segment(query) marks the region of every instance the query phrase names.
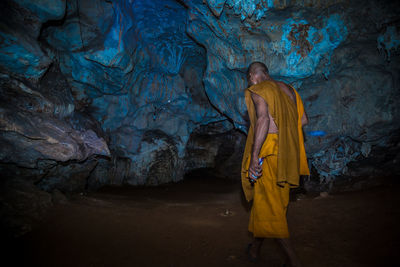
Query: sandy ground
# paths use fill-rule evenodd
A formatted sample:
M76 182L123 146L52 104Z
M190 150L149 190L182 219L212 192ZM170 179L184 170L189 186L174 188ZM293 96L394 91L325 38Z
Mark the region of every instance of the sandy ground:
M251 263L246 259L245 248L252 238L247 231L249 208L243 199L239 183L206 178L207 179L191 179L180 183L154 188L105 188L98 192L85 195L75 195L68 204L55 206L44 221L35 227L32 232L10 243L7 249L3 250L11 261L6 266L68 266L72 267L127 266L282 266L286 259L273 239L264 242L259 263ZM288 214L288 220L294 246L304 266L336 266L400 266L395 264L396 257L400 249L399 230L400 206L399 185L397 185L358 192L336 194L325 198L316 198L312 195L303 196L298 200L291 201Z

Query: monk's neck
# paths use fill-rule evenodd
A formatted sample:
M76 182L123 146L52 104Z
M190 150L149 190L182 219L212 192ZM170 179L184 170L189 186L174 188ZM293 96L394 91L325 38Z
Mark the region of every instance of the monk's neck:
M269 81L276 81L274 80L269 76L265 78L260 82Z

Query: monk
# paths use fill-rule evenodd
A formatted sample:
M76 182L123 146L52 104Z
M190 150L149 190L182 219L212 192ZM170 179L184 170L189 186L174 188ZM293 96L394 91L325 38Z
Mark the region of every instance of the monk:
M248 133L242 164L242 185L247 201L253 200L249 224L249 231L253 233L254 239L248 247L247 253L250 260L255 261L259 254L262 243L265 238L275 238L282 247L292 266L301 266L300 262L293 249L289 240L289 233L287 223L286 214L289 201L289 189L299 187L299 175L309 175L309 170L304 145L302 126L306 125L308 121L300 96L294 88L282 82L272 79L265 64L258 62L253 62L248 69L247 75L249 86L245 92L245 99L251 124Z

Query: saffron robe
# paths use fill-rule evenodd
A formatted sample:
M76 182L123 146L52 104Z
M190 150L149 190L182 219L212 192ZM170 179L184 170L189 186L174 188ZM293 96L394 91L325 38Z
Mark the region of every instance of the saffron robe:
M300 97L296 90L293 87L296 97L297 106L289 96L284 93L274 81L265 81L247 89L245 93L245 98L251 124L248 133L242 164L242 185L247 201L254 200L250 218L249 229L256 237L287 238L289 236L286 219L286 212L289 199L289 188L299 186L299 175L309 175L309 171L305 151L301 120L304 113L304 107ZM250 93L254 93L262 97L267 103L269 112L273 118L278 130L278 134L268 134L264 142L260 151L259 156L264 158L263 169L262 175L253 186L249 183L248 176L248 171L254 138L254 129L257 118L254 105Z

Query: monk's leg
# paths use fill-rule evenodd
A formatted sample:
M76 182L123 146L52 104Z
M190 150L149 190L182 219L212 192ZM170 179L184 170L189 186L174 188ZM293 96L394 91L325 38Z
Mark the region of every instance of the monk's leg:
M298 257L293 248L289 239L287 238L283 238L281 239L276 239L277 241L283 249L290 262L290 265L293 267L300 267L302 266Z
M254 238L249 251L250 256L255 259L256 258L258 258L262 244L264 240L264 238Z

